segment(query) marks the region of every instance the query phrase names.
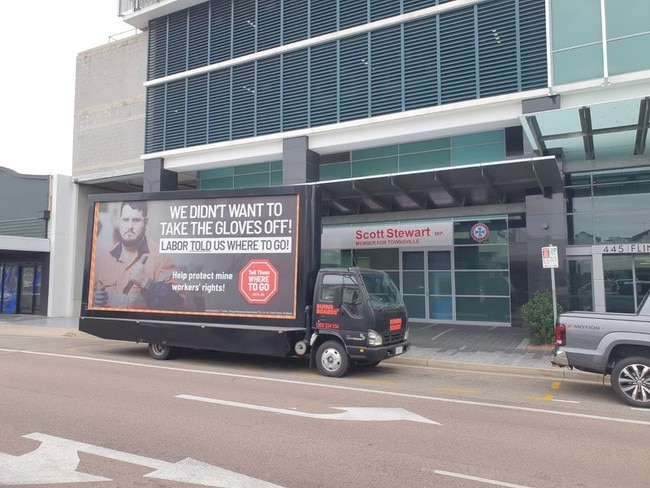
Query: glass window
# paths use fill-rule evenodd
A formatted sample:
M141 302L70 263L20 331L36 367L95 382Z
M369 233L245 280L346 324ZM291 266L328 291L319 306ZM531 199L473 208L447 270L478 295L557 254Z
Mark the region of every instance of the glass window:
M628 184L612 185L600 185L594 186L594 210L597 212L603 212L607 211L616 212L625 212L629 210L633 210L646 209L650 208L650 183L646 182L633 182Z
M650 242L650 215L647 210L640 212L622 211L619 213L597 214L594 217L594 226L596 237L596 242L605 244L606 243L645 242Z
M406 296L406 294L403 298L407 309L408 315L410 319L419 318L426 318L425 313L425 296Z
M500 322L509 323L510 319L510 305L509 298L460 297L456 298L456 320L463 321Z
M646 53L650 52L650 34L647 34L608 42L608 69L610 75L615 75L650 69L650 56L639 55L639 53Z
M603 261L604 275L607 285L605 288L605 303L607 312L628 313L633 313L635 310L635 298L633 292L634 288L633 283L633 256L629 255L603 255Z
M569 269L568 277L569 301L569 306L568 310L587 311L593 310L592 262L592 258L587 258L569 259L568 263Z
M571 188L567 189L567 212L571 213L576 212L590 212L592 209L591 187L583 187L581 188Z
M424 286L424 271L403 271L403 294L415 294L419 295L424 294L425 289Z
M472 236L471 231L475 224L481 223L485 225L489 232L487 239L481 242L481 245L502 243L503 244L508 243L507 223L506 219L497 219L491 220L480 220L458 221L454 221L454 242L456 245L463 244L477 244L477 242Z
M355 161L352 162L352 173L353 177L371 176L373 175L395 173L398 171L398 156L390 156L392 157L377 158L369 160Z
M510 283L507 271L500 272L488 271L463 271L455 273L456 281L456 291L457 295L505 296L510 296Z
M450 251L428 251L428 270L451 270L451 255Z
M365 267L382 270L399 270L399 249L365 249L361 250L353 250L354 261L360 263L363 259Z
M569 244L578 245L594 245L593 213L582 213L580 214L567 215L568 233L568 240Z
M648 19L650 19L650 3L646 0L625 0L624 8L621 8L620 0L605 0L607 28L607 35L609 39L626 36L649 31ZM637 57L648 57L646 56L638 56L638 53L647 51L637 51Z
M453 320L452 297L445 297L429 296L429 314L431 319L438 320Z
M509 257L509 250L508 246L500 245L477 245L475 246L457 246L455 249L455 269L460 270L499 269L508 269Z
M405 270L424 270L424 252L408 252L403 252L402 257L402 268Z
M551 0L551 20L553 48L555 50L597 42L602 39L601 28L601 23L600 0L573 0L569 2L565 0ZM575 12L580 12L580 22L576 22Z
M452 286L451 282L452 280L450 271L446 272L438 271L429 271L428 275L429 295L452 295Z
M562 84L598 78L602 78L604 73L604 68L602 48L602 43L595 45L591 45L559 52L553 53L554 79L554 84Z
M503 143L496 144L457 148L453 149L452 154L452 165L456 166L484 162L497 161L501 161L505 159L505 144Z
M400 155L399 160L399 171L414 171L437 168L451 166L451 151L447 149L445 150L432 151Z

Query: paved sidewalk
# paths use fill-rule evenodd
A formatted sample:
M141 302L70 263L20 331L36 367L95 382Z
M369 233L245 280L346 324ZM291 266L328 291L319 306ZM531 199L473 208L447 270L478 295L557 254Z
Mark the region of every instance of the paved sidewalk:
M503 326L475 326L439 323L412 323L410 331L411 349L404 355L390 360L426 366L449 367L457 367L468 369L490 366L507 371L517 368L534 368L538 370L547 370L561 375L561 370L551 365L550 360L552 352L552 346L530 346L529 341L530 332L526 328ZM29 315L0 315L0 331L5 327L11 327L15 331L17 327L39 327L48 329L49 334L54 335L58 333L65 335L70 333L70 329L78 330L78 317L62 318L53 318Z

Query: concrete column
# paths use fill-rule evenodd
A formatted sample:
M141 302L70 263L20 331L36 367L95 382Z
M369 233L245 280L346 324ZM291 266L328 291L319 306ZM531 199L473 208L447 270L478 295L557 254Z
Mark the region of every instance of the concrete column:
M283 183L287 185L319 181L319 174L320 156L309 149L309 140L305 135L300 137L291 138L283 140Z
M542 261L541 248L552 244L558 248L559 262L559 267L555 269L555 276L556 290L558 302L566 308L568 302L567 273L568 275L566 249L568 243L567 222L565 211L565 201L563 193L556 193L548 197L541 195L534 195L526 196L526 223L527 239L529 300L533 298L536 291L551 291L551 269L543 268Z
M175 190L178 188L178 173L164 169L164 160L161 158L157 158L144 161L144 171L143 192L155 192Z

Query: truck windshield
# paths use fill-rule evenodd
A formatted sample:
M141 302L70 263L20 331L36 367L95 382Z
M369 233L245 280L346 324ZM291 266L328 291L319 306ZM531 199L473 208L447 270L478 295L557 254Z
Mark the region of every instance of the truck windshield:
M392 279L386 273L366 272L362 272L361 275L368 292L370 299L370 303L373 309L379 310L389 307L403 307L404 303L401 294Z

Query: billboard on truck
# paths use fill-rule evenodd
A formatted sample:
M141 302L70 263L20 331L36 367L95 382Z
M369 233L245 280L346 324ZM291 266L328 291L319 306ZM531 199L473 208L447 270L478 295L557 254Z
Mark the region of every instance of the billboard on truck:
M85 312L88 316L118 315L126 317L145 314L182 318L188 315L205 318L222 317L296 320L305 301L299 299L301 252L312 256L304 262L313 260L313 249L300 249L313 239L303 216L307 212L303 189L276 191L265 189L263 193L259 191L193 192L167 192L154 194L93 196L90 203L89 242L86 266Z

